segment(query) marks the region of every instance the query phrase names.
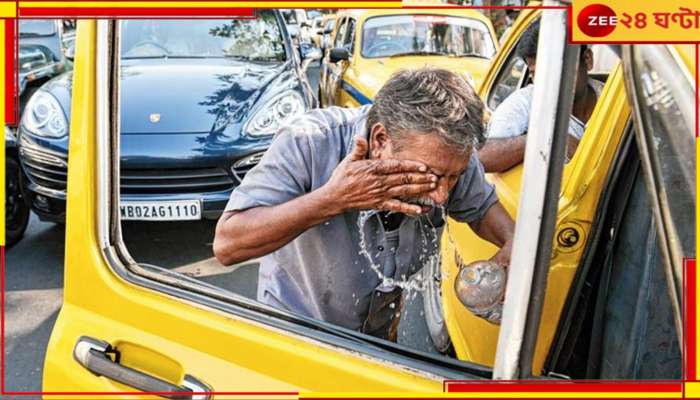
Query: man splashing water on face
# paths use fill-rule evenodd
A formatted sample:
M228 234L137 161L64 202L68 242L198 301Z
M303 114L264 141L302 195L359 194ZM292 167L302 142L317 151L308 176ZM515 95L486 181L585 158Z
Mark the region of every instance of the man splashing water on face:
M483 169L473 150L483 139L483 105L471 86L460 76L446 70L425 68L398 72L380 90L373 105L352 109L334 107L314 110L295 118L281 128L259 164L247 174L240 186L234 190L216 229L214 252L221 264L228 265L262 256L258 285L258 300L275 307L322 320L395 342L402 303L402 288L374 273L370 266L378 265L384 276L400 282L418 271L439 249L435 227L443 224L442 207L457 221L468 223L477 234L501 248L492 260L502 265L509 264L513 222L498 201L493 186L485 182ZM371 213L365 224L358 226L358 217L363 210ZM362 237L371 259L363 255L360 242Z

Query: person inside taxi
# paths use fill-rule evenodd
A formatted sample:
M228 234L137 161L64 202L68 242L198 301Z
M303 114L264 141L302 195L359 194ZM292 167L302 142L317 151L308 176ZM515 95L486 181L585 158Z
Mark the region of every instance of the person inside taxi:
M333 107L313 110L294 119L280 129L258 166L251 170L231 196L224 213L217 224L213 249L216 257L224 266L261 256L257 300L269 305L396 342L404 289L412 276L434 257L438 257L440 227L444 224L442 207L455 220L469 224L478 235L501 248L492 260L506 267L509 263L514 223L499 202L492 185L485 180L482 166L473 150L483 139L483 104L464 78L447 70L425 68L401 71L392 76L378 93L373 104L353 109Z
M523 162L534 86L532 84L517 90L507 97L496 109L492 114L489 121L487 131L487 139L484 145L478 152L478 156L483 165L486 173L503 172ZM593 65L593 53L584 44L581 48L581 54L578 67L572 112L569 124L569 134L567 138L567 160L573 156L604 85L602 82L589 78L588 73ZM539 34L539 21L535 21L524 33L516 49L516 55L524 60L533 79L535 75L537 43Z

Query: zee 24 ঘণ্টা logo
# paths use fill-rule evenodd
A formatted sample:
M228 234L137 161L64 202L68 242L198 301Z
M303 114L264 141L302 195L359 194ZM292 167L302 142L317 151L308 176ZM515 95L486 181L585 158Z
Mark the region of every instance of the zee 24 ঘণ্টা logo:
M618 15L610 6L603 4L591 4L581 9L576 18L579 29L587 36L599 38L610 35L620 25L631 30L643 30L652 24L663 29L676 28L685 30L700 29L700 11L691 9L686 7L678 7L677 11L671 12L622 12Z

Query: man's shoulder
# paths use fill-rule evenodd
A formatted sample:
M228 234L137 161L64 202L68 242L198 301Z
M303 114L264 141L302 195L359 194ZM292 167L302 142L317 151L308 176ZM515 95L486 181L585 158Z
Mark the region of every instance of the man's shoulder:
M362 124L370 108L366 106L355 108L344 108L335 106L321 109L314 109L294 117L287 121L279 130L277 136L289 135L295 139L301 139L312 142L318 146L327 147L323 145L339 148L344 148L343 144L347 144L352 142L352 138Z
M517 136L523 134L527 129L532 101L533 85L528 86L518 89L509 95L493 112L489 121L487 138L505 138Z
M528 85L518 89L513 92L507 99L514 99L520 101L525 101L529 103L532 101L534 89L534 84L528 84Z
M532 102L534 85L531 84L524 87L517 89L505 98L502 103L498 105L494 111L494 114L499 113L508 114L514 111L521 113L525 110L529 115L529 109Z

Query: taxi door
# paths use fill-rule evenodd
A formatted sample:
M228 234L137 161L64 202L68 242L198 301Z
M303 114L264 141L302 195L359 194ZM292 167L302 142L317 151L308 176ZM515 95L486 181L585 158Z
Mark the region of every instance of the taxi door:
M326 105L345 106L343 99L350 96L345 91L345 73L352 60L353 43L354 43L356 20L351 16L347 16L342 21L329 53L328 66L327 97L328 101ZM335 48L345 49L351 58L332 62L330 59L330 52Z
M64 300L48 344L43 377L43 391L66 396L89 392L94 399L101 393L112 399L120 393L148 392L156 396L205 399L212 396L212 392L261 394L284 393L293 395L301 391L393 391L442 392L443 379L475 377L479 371L463 363L456 365L405 350L397 351L395 345L328 324L271 308L192 279L151 266L138 264L131 259L122 242L118 209L119 184L118 127L118 68L115 21L81 20L78 24L73 89L66 231Z
M630 113L625 94L621 68L619 66L611 72L588 124L587 130L573 158L564 168L555 236L574 233L577 239L572 245L569 241L555 242L533 366L534 371L541 370L552 342L567 295L584 250L609 168L612 163L629 118ZM456 296L451 278L441 280L441 298L447 332L458 358L489 366L493 366L500 327L475 316L465 309ZM527 84L529 78L526 66L515 54L518 39L541 14L540 10L523 10L513 26L511 32L496 58L480 89L480 95L491 112L511 93ZM497 250L495 246L481 239L463 224L448 220L448 227L442 241L442 276L455 277L458 271L457 257L467 264L477 260L489 259ZM503 173L489 175L488 179L495 184L500 202L515 220L519 198L523 166L519 165Z
M687 258L696 258L696 177L697 93L697 64L692 59L698 49L690 45L624 46L623 53L627 90L634 108L635 131L640 150L640 157L649 191L650 200L665 266L666 278L674 312L674 320L681 344L683 328L682 317L684 263Z
M342 44L342 38L344 35L348 17L344 15L340 14L336 17L336 24L333 31L329 36L328 41L328 45L324 52L324 57L322 60L322 67L320 83L319 82L320 101L322 106L327 106L332 105L333 99L333 95L330 91L330 82L332 81L334 72L337 66L330 61L330 53L333 48L338 47Z

